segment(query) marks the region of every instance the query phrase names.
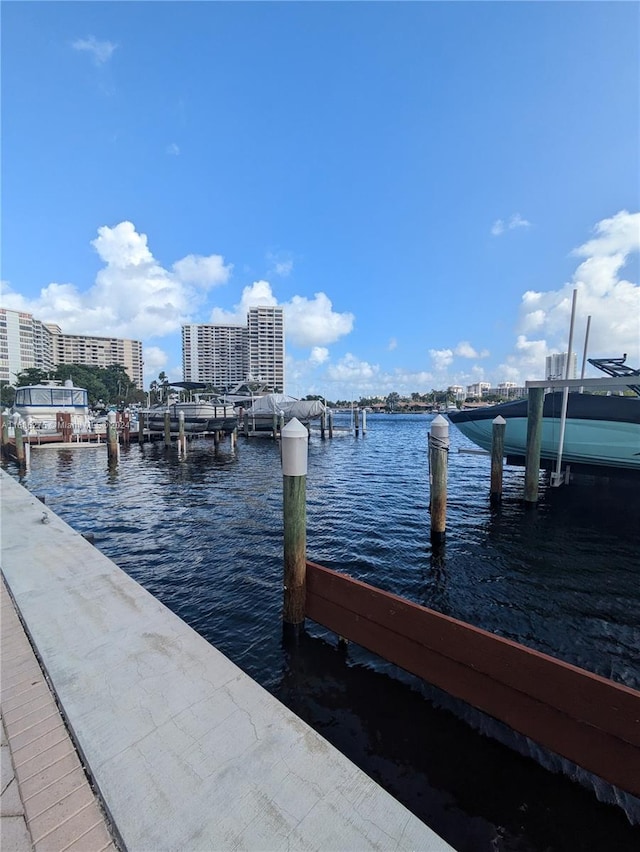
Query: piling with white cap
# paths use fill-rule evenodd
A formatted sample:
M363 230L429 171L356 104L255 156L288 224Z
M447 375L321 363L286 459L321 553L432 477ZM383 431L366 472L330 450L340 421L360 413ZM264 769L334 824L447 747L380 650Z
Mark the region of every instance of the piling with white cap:
M506 426L506 420L499 414L492 422L491 468L490 501L497 502L501 501L503 486L503 467L504 445Z
M116 411L109 411L107 418L107 456L109 464L117 464L118 460L118 454L119 450L118 443L118 438L116 422Z
M178 452L179 456L186 457L186 448L185 425L185 416L184 411L181 410L178 415L179 425Z
M296 418L292 418L282 430L281 450L283 481L284 557L284 597L283 620L286 625L292 625L297 628L303 625L305 612L306 576L306 484L308 449L308 429Z
M447 482L449 439L449 423L447 419L438 414L432 422L428 440L429 448L430 488L431 539L433 543L441 543L445 540L447 497Z
M167 448L171 446L171 415L169 409L167 409L164 414L164 443Z

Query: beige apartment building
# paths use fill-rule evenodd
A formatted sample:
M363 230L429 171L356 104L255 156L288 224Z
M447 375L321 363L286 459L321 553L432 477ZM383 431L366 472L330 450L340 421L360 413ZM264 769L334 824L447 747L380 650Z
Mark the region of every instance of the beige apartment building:
M64 364L80 364L88 366L108 367L114 365L122 365L137 388L143 389L143 369L142 346L140 341L107 337L64 334L58 325L41 323L30 314L0 308L0 380L14 385L18 373L31 367L47 371Z

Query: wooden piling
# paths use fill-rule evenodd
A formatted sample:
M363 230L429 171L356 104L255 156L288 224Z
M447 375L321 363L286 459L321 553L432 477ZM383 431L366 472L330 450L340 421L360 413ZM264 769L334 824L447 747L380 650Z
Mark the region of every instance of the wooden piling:
M140 411L138 414L138 439L139 445L143 445L145 436L144 433L144 413Z
M356 438L359 434L360 424L360 412L358 406L353 409L354 427Z
M282 437L283 503L284 538L284 590L283 623L297 627L304 623L306 587L306 484L308 441L307 429L294 417L283 429Z
M25 465L25 453L23 431L21 427L16 424L14 429L16 460L21 465Z
M492 422L491 472L490 499L493 502L498 502L502 499L503 481L503 471L504 441L506 426L506 421L500 414Z
M249 436L249 416L248 412L244 412L244 436L247 437Z
M446 527L447 492L448 457L449 445L449 422L443 417L437 414L432 423L428 441L429 447L431 538L433 543L438 544L444 542Z
M328 429L329 439L333 439L333 410L329 409L328 412Z
M538 499L540 459L544 396L544 388L528 388L528 407L527 430L525 465L525 474L524 497L525 504L534 505Z
M130 429L131 421L130 412L128 408L127 410L122 413L121 418L121 425L122 429L121 434L121 441L123 445L128 446L130 443Z
M164 414L164 443L167 448L171 446L171 417L170 412L168 409Z
M277 439L278 427L278 413L274 411L272 419L272 436L275 441Z
M0 414L2 424L1 429L1 443L2 455L6 456L8 452L9 439L8 430L8 425L7 418Z
M230 434L230 448L233 453L236 449L237 443L237 438L238 430L236 426Z
M178 416L179 418L179 426L178 449L178 454L186 458L186 447L185 424L185 418L184 411L180 411Z
M111 465L117 464L119 448L118 443L118 438L115 412L110 412L108 416L107 425L107 453L108 463Z
M366 419L366 408L363 408L362 413L362 432L363 436L365 435L367 430Z
M325 435L327 415L325 407L321 414L320 422L321 440L325 440L326 435Z

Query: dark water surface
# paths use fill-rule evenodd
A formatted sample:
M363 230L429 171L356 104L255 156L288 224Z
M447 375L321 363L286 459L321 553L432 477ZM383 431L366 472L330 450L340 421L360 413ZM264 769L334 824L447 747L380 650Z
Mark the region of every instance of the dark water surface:
M192 441L185 461L159 443L124 448L117 471L107 469L106 448L77 450L33 449L31 469L20 481L77 530L95 535L96 545L123 569L332 742L459 850L521 850L525 852L640 849L640 832L617 806L599 803L594 794L473 729L439 702L437 694L396 668L351 645L347 651L337 648L335 638L312 623L297 649L283 649L280 616L282 601L282 482L278 447L271 440L239 438L237 453L206 440ZM505 468L504 499L498 511L488 506L489 458L456 452L471 445L452 426L446 550L436 558L429 537L427 435L431 418L421 415L370 415L366 437L343 435L323 442L315 435L310 443L307 485L308 558L635 688L640 688L640 499L636 485L592 481L558 489L542 487L539 508L525 512L522 507L523 470Z

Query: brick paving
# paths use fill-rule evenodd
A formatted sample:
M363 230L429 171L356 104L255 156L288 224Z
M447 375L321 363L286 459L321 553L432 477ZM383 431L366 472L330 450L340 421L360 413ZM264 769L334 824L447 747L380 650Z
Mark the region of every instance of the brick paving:
M2 733L2 769L0 807L0 841L3 852L117 852L102 811L91 787L53 696L15 610L3 579L0 584L1 604L0 710Z

